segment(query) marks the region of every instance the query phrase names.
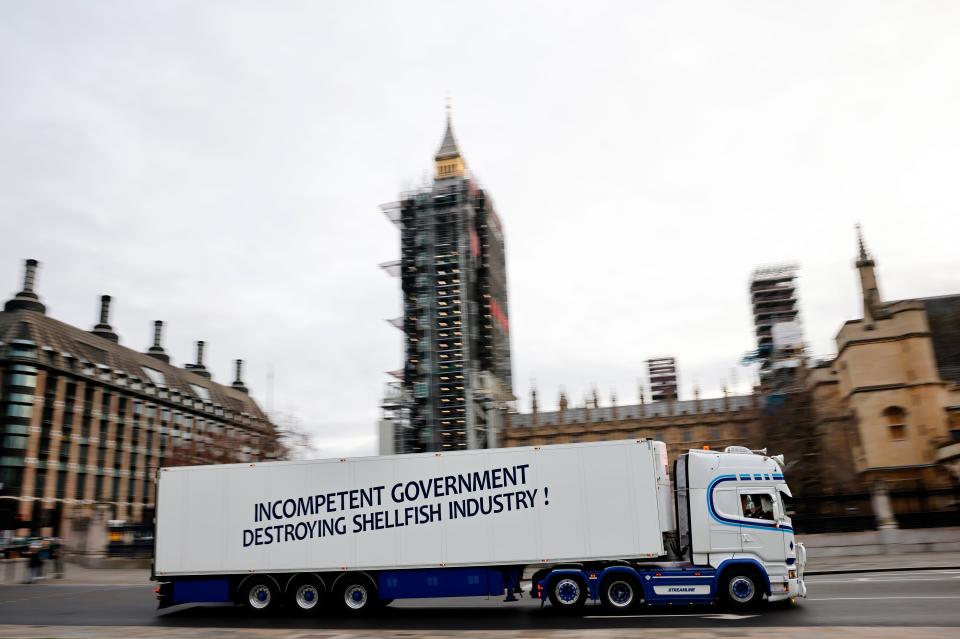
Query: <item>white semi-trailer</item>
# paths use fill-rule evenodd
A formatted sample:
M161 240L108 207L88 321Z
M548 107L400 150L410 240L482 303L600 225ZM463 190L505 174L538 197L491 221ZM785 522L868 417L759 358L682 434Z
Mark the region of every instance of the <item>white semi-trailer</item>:
M627 611L640 604L723 603L738 608L805 595L803 545L796 543L781 494L790 495L778 459L735 446L724 451L692 450L678 458L671 483L665 444L647 439L361 458L162 468L158 480L154 574L160 607L193 602L237 602L261 613L284 605L305 614L330 603L349 613L359 613L400 598L505 595L514 601L525 568L533 568L531 594L560 609L575 610L592 598L613 611Z

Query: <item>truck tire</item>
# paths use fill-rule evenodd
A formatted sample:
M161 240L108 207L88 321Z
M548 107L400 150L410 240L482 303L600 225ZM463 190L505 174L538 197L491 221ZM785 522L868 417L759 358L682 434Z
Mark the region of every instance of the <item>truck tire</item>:
M561 611L568 612L575 612L582 608L587 598L587 586L579 576L571 574L561 574L554 577L548 585L548 596L552 606Z
M721 582L720 598L724 606L736 610L746 610L754 607L762 600L763 594L760 578L756 571L748 568L735 568L726 572Z
M265 614L275 611L279 606L280 592L274 580L265 576L257 576L249 578L241 584L239 595L241 602L246 609L257 614Z
M296 579L287 586L287 603L291 609L301 614L315 614L320 610L324 595L324 586L316 577L304 576Z
M600 589L600 599L602 604L607 611L614 614L624 614L636 608L642 602L642 592L636 580L627 574L616 573L607 577L602 583Z
M345 613L351 615L361 615L377 608L379 600L376 587L370 578L363 574L355 574L342 576L337 582L334 592L334 599L337 606Z

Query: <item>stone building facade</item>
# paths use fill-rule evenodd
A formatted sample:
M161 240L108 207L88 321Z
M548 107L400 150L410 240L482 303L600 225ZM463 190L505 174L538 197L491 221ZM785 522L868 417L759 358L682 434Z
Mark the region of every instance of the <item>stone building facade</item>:
M845 322L836 336L837 356L814 370L809 385L817 394L820 416L832 416L839 423L846 419L846 427L833 429L831 448L845 446L850 450L850 461L859 481L869 484L881 479L892 485L921 482L928 487L949 485L957 481L958 473L950 467L960 456L960 295L890 301L883 301L876 273L876 264L860 236L857 264L862 300L862 317Z
M960 479L960 294L884 302L877 282L876 265L861 238L856 262L863 305L862 317L845 322L836 336L837 356L815 363L800 362L789 385L772 389L765 385L756 395L600 407L595 394L585 407L570 409L566 398L561 395L559 411L539 412L535 392L530 413L509 414L503 436L505 446L533 445L638 437L657 438L667 443L671 458L690 448L718 448L735 444L785 453L798 487L806 494L831 495L875 490L879 479L888 489L906 491L947 490ZM895 511L932 508L931 504L905 504L895 503Z
M23 290L7 302L0 316L0 498L0 530L16 530L18 534L56 534L69 540L78 523L98 514L100 518L139 523L150 523L154 506L154 475L160 466L268 460L284 456L277 431L249 394L241 378L241 361L236 362L237 379L229 386L214 382L203 363L203 342L198 343L197 362L181 367L173 365L161 344L162 322L155 323L154 344L144 353L121 345L109 322L110 297L102 297L99 322L90 332L51 318L34 290L37 261L27 260Z
M655 439L666 443L670 462L679 454L693 448L709 447L719 449L729 445L743 445L753 448L763 447L765 438L760 416L761 410L759 397L755 395L727 395L717 398L671 401L644 402L633 405L617 406L615 398L610 406L600 406L596 395L583 407L569 408L567 398L561 393L558 411L542 412L538 410L537 394L534 390L531 413L508 413L502 439L505 447L635 438Z

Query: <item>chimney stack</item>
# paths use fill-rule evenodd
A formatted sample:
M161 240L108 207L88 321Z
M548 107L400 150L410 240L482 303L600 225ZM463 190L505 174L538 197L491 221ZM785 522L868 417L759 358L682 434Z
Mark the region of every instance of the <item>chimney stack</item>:
M101 296L100 317L100 321L91 332L105 339L115 342L119 341L117 334L113 330L109 323L109 313L111 300L111 296L107 295Z
M162 339L163 322L157 319L154 323L154 332L153 345L148 350L147 354L166 363L169 363L170 359L164 350L161 343Z
M38 261L34 259L27 259L25 263L23 283L23 289L12 299L7 301L4 307L5 311L10 312L20 310L26 310L45 314L45 306L39 301L39 297L34 291L36 272L39 265Z
M203 358L205 342L199 340L196 344L196 364L187 363L184 368L194 373L203 377L210 379L211 375L204 366L203 362Z
M39 264L37 260L33 259L26 259L25 265L23 291L26 292L33 292L33 288L36 275L36 270Z
M101 298L100 323L103 324L109 324L109 311L111 299L110 295L102 295Z
M242 380L242 370L243 360L238 358L235 362L236 377L232 385L232 387L244 393L248 393L248 388L244 384Z

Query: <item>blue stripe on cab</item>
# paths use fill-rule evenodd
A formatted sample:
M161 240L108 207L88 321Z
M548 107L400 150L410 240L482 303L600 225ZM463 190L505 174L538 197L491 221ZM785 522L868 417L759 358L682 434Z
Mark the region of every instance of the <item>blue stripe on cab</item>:
M722 524L733 526L779 532L793 532L792 527L784 525L779 526L774 523L747 522L728 518L721 515L716 511L713 501L713 492L717 485L726 481L737 481L737 475L722 475L717 477L708 485L706 497L709 515L716 521Z

